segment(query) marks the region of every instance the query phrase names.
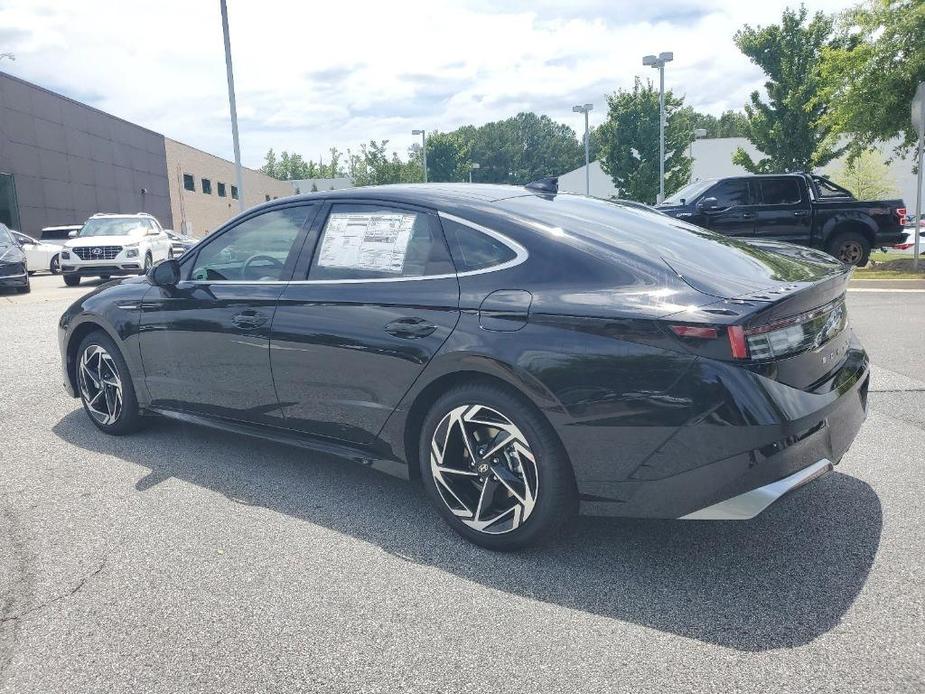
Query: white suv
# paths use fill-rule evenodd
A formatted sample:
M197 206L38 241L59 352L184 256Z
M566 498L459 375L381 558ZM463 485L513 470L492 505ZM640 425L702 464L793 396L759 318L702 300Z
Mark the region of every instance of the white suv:
M67 286L78 286L81 276L96 276L106 280L113 276L137 275L146 272L154 263L170 257L171 241L156 219L151 214L140 213L136 214L95 214L65 243L60 255L60 268Z

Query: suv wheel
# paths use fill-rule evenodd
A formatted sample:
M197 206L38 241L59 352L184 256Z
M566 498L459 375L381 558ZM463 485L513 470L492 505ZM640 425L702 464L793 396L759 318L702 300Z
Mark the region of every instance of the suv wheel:
M143 274L147 274L153 265L153 259L150 253L147 253L145 257L143 268Z
M577 514L577 494L570 462L547 421L530 405L501 387L487 384L473 384L450 390L433 405L423 424L419 452L422 478L429 497L448 524L467 539L486 548L497 550L513 550L550 539Z
M49 270L52 274L56 275L60 273L60 257L57 253L51 260L50 263Z
M833 237L828 244L826 249L829 254L849 265L862 267L867 265L871 249L869 241L861 234L857 232L842 232Z
M65 285L69 287L74 287L79 285L81 280L80 275L76 274L65 274L63 277Z
M84 338L77 350L76 373L78 389L85 411L96 426L106 433L116 435L131 433L140 427L142 419L128 368L118 348L110 337L101 331L95 331Z

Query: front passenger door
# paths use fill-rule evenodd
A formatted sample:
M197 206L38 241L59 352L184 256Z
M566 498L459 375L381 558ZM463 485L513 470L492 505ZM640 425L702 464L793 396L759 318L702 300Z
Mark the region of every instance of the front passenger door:
M317 205L295 204L258 213L216 234L183 261L180 280L176 287L154 287L143 297L140 342L146 382L153 406L249 422L272 424L282 423L270 369L269 338L278 299L290 277Z
M722 181L704 193L698 204L698 211L702 216L701 225L728 236L751 237L755 230L755 214L751 206L752 196L748 178L733 178ZM704 200L715 199L715 206L711 208L702 207Z

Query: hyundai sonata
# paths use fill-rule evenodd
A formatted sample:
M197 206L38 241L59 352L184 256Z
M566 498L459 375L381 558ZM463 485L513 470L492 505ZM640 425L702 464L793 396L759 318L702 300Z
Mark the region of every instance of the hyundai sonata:
M580 510L597 515L695 519L751 518L786 492L828 472L843 456L865 418L869 368L867 356L849 328L844 297L850 269L822 252L776 243L750 245L641 208L555 192L554 179L523 187L451 184L389 186L325 192L276 200L240 214L181 258L160 263L146 275L103 287L78 300L61 318L59 334L65 385L100 430L113 435L131 432L153 414L329 452L402 477L419 478L445 521L469 540L494 549L513 549L548 538Z

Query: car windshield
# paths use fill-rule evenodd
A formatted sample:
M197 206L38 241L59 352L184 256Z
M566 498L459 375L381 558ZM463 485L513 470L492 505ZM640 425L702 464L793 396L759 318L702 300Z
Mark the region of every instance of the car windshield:
M125 236L137 232L142 234L145 230L145 224L143 220L139 219L98 219L89 219L77 235L81 238L105 236Z
M665 205L681 205L691 201L697 197L716 182L713 180L706 180L691 183L665 199L662 204Z

